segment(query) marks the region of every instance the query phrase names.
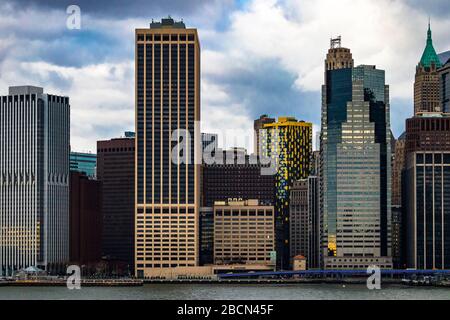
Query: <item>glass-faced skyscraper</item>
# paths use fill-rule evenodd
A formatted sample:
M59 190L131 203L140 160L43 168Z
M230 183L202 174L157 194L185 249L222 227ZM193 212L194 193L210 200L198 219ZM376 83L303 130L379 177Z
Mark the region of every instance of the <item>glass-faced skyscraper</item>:
M44 93L42 88L30 86L9 87L9 95L0 97L0 275L10 275L19 269L36 266L52 272L66 264L69 259L69 187L70 113L69 98Z
M325 62L325 84L322 90L321 182L321 212L323 224L322 247L325 268L361 268L374 264L383 267L392 267L390 248L391 186L389 95L389 90L385 83L385 71L364 65L353 68L353 60L349 49L340 47L340 38L333 41Z
M136 232L135 265L137 277L148 276L162 268L193 267L198 266L198 224L200 193L200 165L194 164L194 156L199 149L193 141L202 141L196 125L200 118L200 49L197 30L186 28L183 22L177 22L169 17L150 24L150 29L136 29L136 185ZM183 156L189 161L173 161L173 149L181 140L173 134L175 130L185 130L187 143Z
M70 152L70 170L86 174L90 179L96 179L97 158L96 154L89 153L75 152Z

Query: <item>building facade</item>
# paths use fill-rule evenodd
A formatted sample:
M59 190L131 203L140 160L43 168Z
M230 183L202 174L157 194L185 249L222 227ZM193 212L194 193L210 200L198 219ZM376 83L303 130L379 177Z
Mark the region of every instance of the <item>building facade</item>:
M406 131L405 152L406 156L415 151L443 151L450 150L450 116L440 113L428 113L422 115L413 117L406 120Z
M321 227L319 209L318 177L314 176L309 176L308 178L294 182L290 192L290 215L289 219L290 223L290 246L291 262L297 256L302 256L306 258L308 268L320 268L320 241Z
M439 96L441 107L442 112L446 113L450 113L450 58L438 71L440 84L439 85Z
M202 151L204 152L206 151L204 150L209 151L213 154L218 150L218 136L217 134L209 133L203 133L201 134L202 140Z
M390 234L391 220L391 161L389 87L385 85L385 76L384 71L365 65L354 67L350 52L345 48L345 55L341 54L340 39L337 43L332 41L325 63L325 84L322 89L322 119L320 188L321 216L323 225L322 244L323 263L325 268L357 268L374 264L383 267L392 267Z
M275 262L273 258L273 254L275 246L274 233L274 206L260 206L257 200L239 201L217 202L214 205L214 263L217 265L230 265L234 264L245 265L257 265L274 266Z
M101 261L102 256L101 252L102 236L102 215L101 182L89 178L86 174L74 171L70 171L70 261L72 264L92 266Z
M97 156L96 154L88 153L74 152L70 152L70 170L86 174L90 179L96 179Z
M136 276L147 277L161 268L196 267L199 263L198 221L200 205L200 167L198 158L201 147L201 139L198 124L200 120L200 46L196 29L186 28L183 22L176 22L169 17L150 24L150 28L136 30L136 92L136 225L136 246L135 250ZM185 144L184 152L171 152L181 142Z
M426 46L420 61L417 65L414 86L414 111L416 115L420 113L429 112L441 112L441 103L439 95L439 75L437 71L442 65L440 60L433 46L431 29L429 24L428 28Z
M134 191L135 163L135 138L117 138L112 140L97 141L97 151L98 159L97 178L102 184L101 196L102 200L102 213L103 217L102 230L102 255L108 260L114 262L119 262L128 265L129 270L133 270L134 260L134 213L135 195Z
M392 165L392 206L396 206L400 207L402 204L402 173L405 168L405 157L406 137L406 133L403 133L395 142L395 150L393 154Z
M415 151L408 154L406 178L406 185L408 196L406 204L407 218L407 267L417 269L450 269L450 192L450 151Z
M290 212L289 216L290 238L290 260L293 261L294 256L301 255L309 259L309 243L310 221L308 199L308 179L303 179L294 182L290 191Z
M210 265L214 263L214 214L213 207L200 207L199 228L200 232L199 236L200 242L200 266Z
M260 133L263 156L269 158L275 166L275 215L277 263L277 267L281 269L286 269L290 267L289 220L289 210L290 190L294 182L298 180L308 178L310 171L312 152L312 124L302 121L298 121L292 117L280 117L277 122L264 124L263 128Z
M10 275L18 270L32 266L43 268L51 272L60 270L69 260L69 163L70 141L70 111L69 98L44 93L42 88L30 86L9 87L9 95L0 97L0 239L0 275Z
M404 210L402 198L404 178L404 171L406 167L405 159L406 159L405 149L406 145L406 133L403 133L395 142L392 152L392 193L391 210L392 218L391 227L392 259L394 268L398 269L404 267L404 260L405 252L404 247L405 227L404 223L405 219L404 214Z
M273 123L276 121L275 119L268 116L269 115L263 114L265 115L261 115L258 119L254 120L254 152L255 156L260 154L260 149L262 149L262 145L260 145L260 130L263 129L264 125L266 124Z
M202 176L202 206L212 207L215 201L225 201L229 199L257 199L262 204L273 205L275 194L274 190L275 180L274 175L266 174L262 171L266 166L258 161L258 159L248 155L245 152L237 150L230 150L224 151L220 150L223 156L220 161L210 164L203 165Z

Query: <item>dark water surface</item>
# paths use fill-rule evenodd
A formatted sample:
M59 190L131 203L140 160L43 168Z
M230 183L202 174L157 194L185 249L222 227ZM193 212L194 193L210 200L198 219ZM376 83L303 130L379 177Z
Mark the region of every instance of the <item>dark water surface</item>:
M450 300L450 288L416 287L410 287L399 285L388 285L382 286L381 290L368 290L365 285L312 284L148 284L141 287L83 287L79 290L69 290L64 287L0 287L0 300L11 299L24 299L28 300L41 299L63 300L76 299L102 300L115 299L126 299L139 300L146 299L155 300L159 299L184 300L210 299L231 300L251 300L255 299L264 300L279 299L283 300L322 299L370 299L374 300L383 299L413 299Z

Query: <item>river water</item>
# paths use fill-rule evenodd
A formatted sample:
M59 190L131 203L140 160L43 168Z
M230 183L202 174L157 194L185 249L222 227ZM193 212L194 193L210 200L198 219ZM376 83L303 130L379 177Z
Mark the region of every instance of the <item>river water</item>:
M450 300L450 288L418 287L409 287L401 285L385 285L379 290L368 290L365 285L319 284L147 284L141 287L83 287L79 290L70 290L64 287L0 287L0 300L15 299L35 300L33 299L55 300L86 299L90 300L97 299L105 300L114 299L125 300L123 299L140 300L145 299L156 300L160 299L179 300L215 299L222 300L264 300L279 299L283 300L326 299L369 299L373 300L386 299L413 299Z

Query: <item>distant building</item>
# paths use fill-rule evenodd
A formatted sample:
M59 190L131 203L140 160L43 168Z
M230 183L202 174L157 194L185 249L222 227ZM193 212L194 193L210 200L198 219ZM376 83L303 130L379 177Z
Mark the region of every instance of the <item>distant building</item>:
M261 115L259 119L254 120L254 154L259 156L260 148L263 148L260 144L260 130L263 129L263 128L265 124L274 123L276 120L274 118L270 118L268 115L264 114L265 115Z
M320 170L320 151L314 151L312 154L311 160L311 164L310 175L314 175L316 176L319 174Z
M406 254L405 247L406 230L405 221L405 210L404 206L392 206L392 220L391 224L392 252L392 261L394 269L404 269L406 264L405 259Z
M307 269L307 258L301 255L296 255L298 256L293 257L293 270L296 271L303 271Z
M442 66L439 58L433 46L431 29L429 24L428 28L426 46L420 61L416 67L416 71L414 87L414 111L416 115L425 112L441 112L441 106L439 96L439 76L437 70Z
M450 57L449 60L438 70L439 78L440 83L439 84L440 101L442 112L446 113L450 113Z
M273 259L273 253L275 248L274 229L274 207L270 206L260 205L257 200L240 200L236 201L230 201L216 202L214 206L214 263L217 265L228 265L232 264L247 265L256 265L275 266L275 262Z
M406 120L406 129L405 152L406 156L410 153L417 151L443 151L450 150L450 117L440 113L428 113L410 118Z
M265 124L261 131L262 156L270 158L276 166L275 181L276 242L277 260L277 267L284 270L290 266L289 223L289 208L290 190L294 182L300 179L304 179L308 177L310 173L312 150L312 124L304 121L298 121L293 117L279 117L277 122L269 123Z
M406 204L407 220L407 267L417 269L450 269L450 192L450 150L443 151L414 151L407 154L406 192L408 196Z
M404 133L395 141L395 150L392 163L392 206L396 206L400 207L402 204L402 173L405 168L405 155L406 137L406 133Z
M207 133L203 133L201 134L202 140L202 149L204 152L207 146L209 150L217 152L218 148L218 136L217 134Z
M267 167L256 160L252 163L251 156L247 155L245 151L233 149L228 151L218 150L222 155L223 162L203 165L202 200L202 206L208 207L212 207L215 201L225 201L228 199L258 199L260 203L265 204L274 205L274 198L275 194L274 189L275 184L274 175L267 174L263 174L261 169Z
M90 179L87 175L75 171L71 171L70 176L70 262L79 265L91 265L101 261L102 225L102 203L101 182Z
M70 170L86 174L89 178L94 179L96 178L97 156L96 154L88 153L74 152L70 152Z
M406 133L404 132L395 142L393 150L392 163L392 197L391 212L392 216L391 227L391 235L393 267L397 269L404 267L405 261L404 236L405 238L404 211L404 207L402 198L404 179L404 171L406 168L406 161L405 163L406 156L405 152L406 142Z
M0 97L0 244L0 275L10 275L18 270L32 266L47 270L51 273L63 271L66 264L69 260L69 164L70 142L70 111L69 98L44 93L43 88L30 86L9 87L9 95Z
M406 233L407 264L408 268L427 269L448 269L450 265L450 234L447 230L447 221L450 221L450 194L445 191L450 190L450 116L442 113L424 113L420 115L406 120L406 169L404 187L404 193Z
M290 195L290 214L289 218L290 224L290 246L291 262L295 256L301 255L307 257L307 264L308 268L320 268L320 222L319 205L318 180L316 176L309 176L308 179L304 179L294 182Z
M135 171L135 138L117 138L114 139L97 142L98 165L97 172L97 178L102 184L102 197L103 201L102 210L103 217L102 246L102 254L109 260L114 261L123 262L129 265L129 269L132 270L134 262L134 243L135 239L134 228L134 215L135 187L134 183Z
M199 236L200 240L200 265L209 265L214 263L214 214L213 207L201 207L200 210L199 226L200 234Z
M309 235L311 224L309 213L308 196L308 179L305 179L294 182L290 191L290 212L289 216L290 236L290 258L291 260L296 256L300 255L305 256L309 256Z

